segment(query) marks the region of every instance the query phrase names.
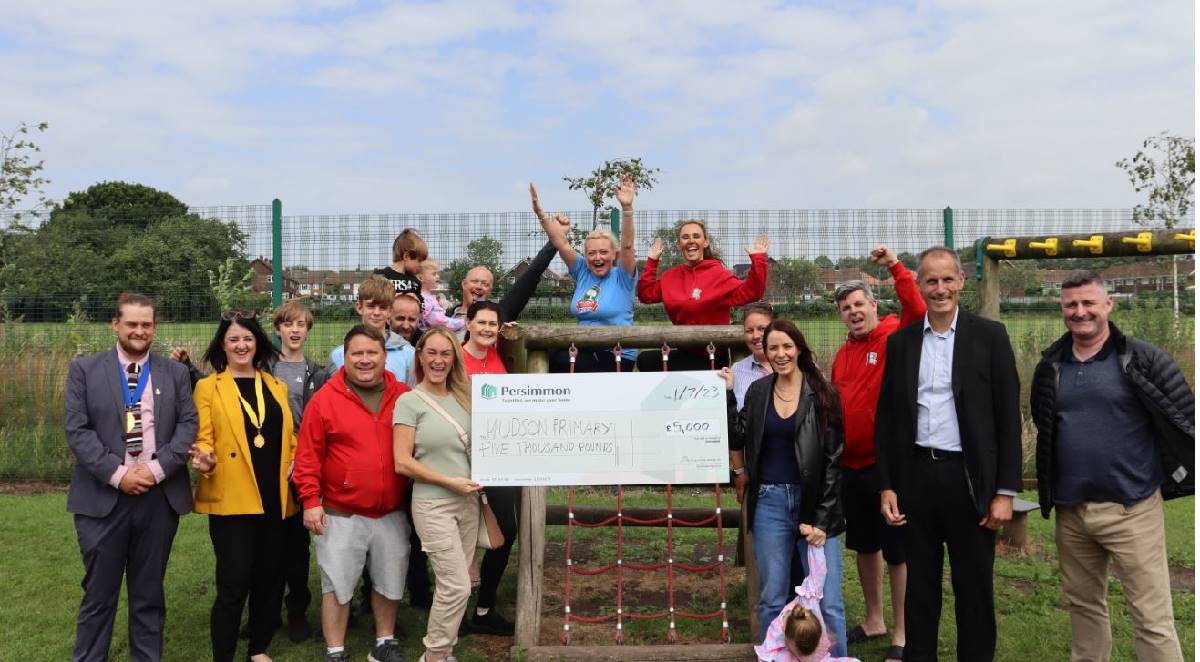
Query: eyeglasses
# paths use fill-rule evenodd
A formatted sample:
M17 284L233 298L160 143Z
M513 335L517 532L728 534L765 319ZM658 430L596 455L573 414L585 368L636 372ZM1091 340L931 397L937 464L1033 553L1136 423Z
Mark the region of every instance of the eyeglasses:
M255 320L257 317L257 312L249 309L234 309L221 314L221 321Z

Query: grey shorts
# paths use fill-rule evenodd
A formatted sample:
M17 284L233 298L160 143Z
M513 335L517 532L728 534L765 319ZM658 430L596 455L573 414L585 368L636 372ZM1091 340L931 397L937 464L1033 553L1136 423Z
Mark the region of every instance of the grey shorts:
M338 604L348 604L364 567L368 567L375 592L390 600L400 600L403 594L410 553L408 519L402 511L396 511L379 518L372 518L359 515L336 515L327 513L325 534L314 536L317 562L320 572L322 593L334 593Z

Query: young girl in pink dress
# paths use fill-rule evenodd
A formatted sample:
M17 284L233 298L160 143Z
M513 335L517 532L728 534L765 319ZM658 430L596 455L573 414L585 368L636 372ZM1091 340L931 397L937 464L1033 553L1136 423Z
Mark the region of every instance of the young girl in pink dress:
M823 547L808 545L808 573L801 586L796 587L796 598L786 605L769 627L763 643L754 647L759 659L770 662L859 662L857 658L843 657L835 658L830 655L831 642L825 634L820 607L826 573L826 559ZM807 536L811 531L810 525L800 524L799 531L802 536Z

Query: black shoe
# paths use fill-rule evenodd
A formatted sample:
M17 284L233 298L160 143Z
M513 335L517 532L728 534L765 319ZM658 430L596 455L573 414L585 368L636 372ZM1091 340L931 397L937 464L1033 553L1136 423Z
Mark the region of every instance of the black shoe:
M327 662L348 662L352 659L347 652L343 650L336 653L326 653L324 660Z
M474 633L504 636L514 636L515 628L513 623L503 618L494 607L489 609L486 615L481 616L476 612L472 612L470 620L470 631Z
M304 613L300 612L288 613L287 624L287 635L290 640L297 643L307 640L313 635L312 630L307 621Z
M372 650L368 657L368 662L404 662L401 646L399 641L393 638L375 646Z

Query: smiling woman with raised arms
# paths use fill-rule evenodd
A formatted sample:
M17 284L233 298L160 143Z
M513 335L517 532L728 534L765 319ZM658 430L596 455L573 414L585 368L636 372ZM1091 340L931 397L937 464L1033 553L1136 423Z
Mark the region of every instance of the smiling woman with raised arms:
M550 216L541 209L534 186L530 185L533 206L551 242L558 251L576 285L570 309L580 326L630 326L633 322L633 299L637 278L633 203L636 193L636 184L632 178L624 177L614 193L622 208L620 247L613 233L603 229L593 230L584 240L582 256L567 239L568 220L561 214ZM575 372L612 372L615 366L613 352L607 349L585 348L577 352ZM550 356L551 372L568 372L570 359L567 350L556 350ZM622 371L631 371L638 351L630 349L622 352Z
M678 231L677 246L684 259L683 263L669 269L659 278L657 271L663 248L662 238L656 238L651 247L644 270L637 284L638 299L643 303L662 303L671 322L677 325L727 325L731 323L731 308L761 299L766 289L768 238L760 233L753 247L745 249L752 263L745 280L741 280L718 259L712 249L707 227L703 221L690 219L681 223ZM670 352L670 370L706 370L710 367L707 355L701 350ZM661 352L643 352L636 362L640 371L661 371ZM728 366L727 352L722 351L717 354L717 367Z

